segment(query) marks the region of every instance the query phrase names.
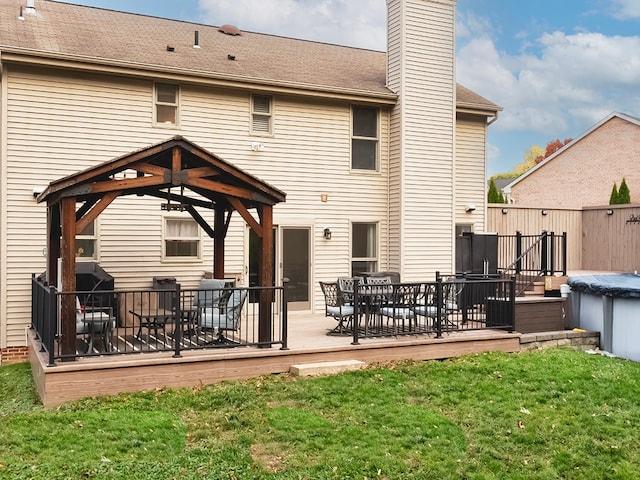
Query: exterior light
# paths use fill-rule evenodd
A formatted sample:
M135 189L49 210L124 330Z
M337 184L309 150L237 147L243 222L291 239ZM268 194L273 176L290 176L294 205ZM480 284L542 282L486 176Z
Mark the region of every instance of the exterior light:
M613 215L614 211L612 209L608 209L606 212L606 214L610 216L611 215Z
M326 240L330 240L332 235L332 233L329 228L325 228L323 232L323 236Z
M541 214L544 216L548 215L548 210L543 210L542 209Z
M506 208L502 208L501 212L506 215L508 213L508 209Z

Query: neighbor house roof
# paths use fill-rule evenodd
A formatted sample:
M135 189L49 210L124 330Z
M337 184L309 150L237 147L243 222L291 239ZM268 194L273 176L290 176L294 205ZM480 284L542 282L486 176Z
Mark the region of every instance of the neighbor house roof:
M538 164L531 168L515 179L503 188L503 191L509 193L511 188L552 161L561 154L602 126L613 118L616 117L634 124L640 126L640 119L633 116L618 112L613 112L591 127L579 136L558 150Z
M232 86L241 83L275 89L293 89L311 94L319 92L335 95L369 97L383 103L395 103L396 94L386 87L386 53L369 50L242 31L240 35L229 35L221 32L218 27L47 0L35 0L35 14L24 10L25 0L1 0L0 10L3 26L0 32L0 46L3 61L34 61L56 65L73 61L74 68L130 70L133 74L178 75L211 80ZM458 86L458 105L494 114L501 108L464 87ZM196 30L200 48L194 48ZM18 19L22 7L24 20Z

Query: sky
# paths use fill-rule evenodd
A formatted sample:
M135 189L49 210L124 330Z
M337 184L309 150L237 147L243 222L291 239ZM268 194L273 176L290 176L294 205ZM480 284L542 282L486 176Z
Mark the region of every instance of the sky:
M640 0L458 0L456 19L456 77L458 82L502 107L498 120L490 126L488 138L488 175L512 171L533 145L544 146L553 139L577 138L613 111L640 117ZM279 35L384 51L386 47L386 0L72 0L73 3L214 25L233 24L242 30Z

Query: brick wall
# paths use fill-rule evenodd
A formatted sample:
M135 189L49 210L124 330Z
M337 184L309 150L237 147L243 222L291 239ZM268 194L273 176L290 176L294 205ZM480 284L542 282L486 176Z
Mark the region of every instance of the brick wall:
M6 365L15 363L28 362L28 346L20 346L18 347L10 347L0 350L0 365Z
M513 186L511 190L511 197L518 207L576 208L609 204L610 196L614 181L619 188L623 176L630 190L632 203L640 202L640 170L637 163L640 158L640 126L618 117L613 117L569 148Z

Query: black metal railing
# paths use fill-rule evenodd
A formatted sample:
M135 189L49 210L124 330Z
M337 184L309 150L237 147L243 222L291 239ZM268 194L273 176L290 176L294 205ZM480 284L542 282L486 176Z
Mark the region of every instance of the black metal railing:
M56 361L81 357L158 352L170 352L179 357L184 350L247 347L279 347L287 350L287 296L285 287L233 287L217 289L182 289L177 284L175 289L125 290L104 290L98 295L86 291L60 292L32 277L32 326L44 350L48 352L50 365ZM75 324L75 340L65 342L62 325L65 320ZM64 312L62 305L75 304L72 312ZM264 299L258 303L249 302L249 298ZM63 315L71 315L72 319L65 319Z
M355 310L352 325L353 343L358 345L359 339L366 338L423 334L434 334L438 339L445 333L492 328L513 331L515 310L515 279L477 278L471 279L459 277L444 278L438 274L435 282L403 283L384 285L369 285L360 282L354 290L353 299Z
M537 280L544 276L559 274L566 275L567 269L567 235L565 231L560 235L550 232L543 231L540 235L522 235L519 231L514 235L498 235L498 270L504 278L517 277L517 286L516 295L519 295Z

